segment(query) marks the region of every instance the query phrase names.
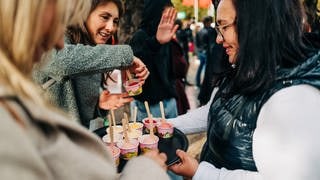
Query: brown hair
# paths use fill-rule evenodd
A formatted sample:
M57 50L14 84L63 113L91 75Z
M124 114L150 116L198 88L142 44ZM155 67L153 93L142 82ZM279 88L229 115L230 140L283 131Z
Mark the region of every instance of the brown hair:
M70 26L67 28L66 35L68 37L72 44L76 44L79 43L87 45L95 45L95 44L91 39L90 35L89 35L85 26L85 22L83 22L81 23L76 25ZM124 13L124 8L123 4L121 0L92 0L91 3L90 13L89 14L96 9L96 7L102 4L111 2L115 4L116 4L117 7L119 12L119 19ZM106 44L111 44L112 42L112 38L110 38Z

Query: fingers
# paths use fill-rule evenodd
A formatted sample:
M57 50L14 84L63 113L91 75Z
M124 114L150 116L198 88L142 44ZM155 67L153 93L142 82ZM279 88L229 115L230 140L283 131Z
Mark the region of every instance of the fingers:
M143 62L138 58L134 56L133 59L133 65L138 67L138 68L142 66L145 66Z
M154 160L159 165L165 170L167 169L167 165L165 163L167 159L167 156L163 153L159 153L159 151L157 150L154 150L150 151L144 154L147 157Z
M175 25L172 31L173 36L174 35L178 29L179 27L179 25Z
M162 24L167 23L169 18L168 19L170 12L170 10L171 8L167 9L165 9L165 10L162 14L161 21L160 19L160 24Z
M117 101L116 106L120 107L127 103L131 102L132 100L133 102L133 98L131 96L130 97L128 93L121 93L123 94L119 94L117 95L118 103Z
M145 69L145 70L141 72L136 74L137 77L142 81L146 80L150 74L151 73L147 70L149 69Z
M101 93L101 95L109 95L111 93L107 90L103 90Z
M180 173L181 171L181 163L178 163L174 164L167 168L170 170L176 173Z
M177 10L176 12L175 8L172 7L167 9L163 12L160 22L160 24L164 24L166 23L173 24L175 20L177 15Z
M187 157L187 153L179 149L176 150L176 154L181 160L181 162L184 162L186 157Z
M164 162L167 161L167 157L165 153L160 153L159 155L160 157Z
M134 57L133 64L131 68L130 67L130 71L134 73L136 77L137 77L141 80L143 81L148 77L150 73L145 64L138 58Z
M158 24L164 24L165 22L165 18L166 14L164 12L161 17L160 23Z
M129 96L128 92L124 92L119 95L121 99L122 98L127 98L125 99L130 98L131 98L133 97Z
M112 110L117 109L125 104L130 102L133 101L133 98L128 95L128 93L114 94L110 94L110 92L106 91L105 93L104 90L101 94L99 101L99 107L106 110ZM107 95L104 95L105 94Z
M174 8L170 8L169 11L168 19L168 23L170 23L174 24L174 22L176 18L177 12Z
M147 67L145 65L143 66L138 67L134 70L136 75L137 74L138 74L144 71L148 71Z
M173 165L169 167L169 169L177 174L187 177L193 177L195 173L198 168L198 164L197 160L190 156L185 152L181 150L177 150L176 152L177 156L182 160L180 162Z
M183 168L183 164L185 160L186 153L183 151L178 149L177 151L176 149L176 155L180 158L180 162L177 163L172 165L173 166L171 166L168 168L174 172L180 173Z
M124 97L126 98L121 98L120 102L121 100L122 102L121 103L122 105L121 106L134 100L133 99L132 97Z

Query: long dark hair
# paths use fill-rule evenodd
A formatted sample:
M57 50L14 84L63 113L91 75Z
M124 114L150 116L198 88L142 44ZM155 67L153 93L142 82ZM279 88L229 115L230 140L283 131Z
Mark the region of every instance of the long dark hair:
M238 35L239 49L236 59L236 66L231 78L231 92L236 93L250 94L262 90L266 89L275 81L277 68L290 68L299 64L308 57L308 51L302 40L303 32L303 13L301 4L299 0L232 0L237 13L236 22L236 27Z
M320 9L317 7L318 3L318 0L304 0L303 3L306 14L307 19L307 23L310 25L312 32L320 33L320 16L318 14L320 13Z
M76 44L79 43L87 45L96 45L91 38L85 26L85 22L81 23L83 24L73 25L75 26L70 26L67 28L66 35L68 37L72 44ZM119 19L124 13L124 8L121 0L92 0L91 6L90 13L98 6L101 4L111 2L115 3L116 7L117 6L119 13ZM111 44L112 42L112 38L110 38L107 42L106 44Z

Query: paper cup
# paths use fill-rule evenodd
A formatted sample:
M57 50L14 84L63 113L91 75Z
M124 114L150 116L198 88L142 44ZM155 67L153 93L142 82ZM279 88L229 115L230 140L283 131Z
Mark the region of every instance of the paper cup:
M144 135L139 138L140 148L141 152L144 153L151 150L158 149L158 143L159 139L156 135L152 136L148 134L145 135Z
M123 127L120 125L115 125L117 126L113 126L114 134L118 134L122 135L123 133ZM110 131L110 127L109 126L106 130L106 131L108 135Z
M131 131L128 131L128 135L129 139L134 139L138 140L138 137L139 139L142 135L142 131L141 131L135 129L131 129Z
M120 149L118 147L114 146L107 146L110 153L111 151L113 158L113 159L116 166L118 166L120 162L120 157L119 159L120 155Z
M151 129L150 125L151 126L150 122L148 118L144 118L142 121L144 125L145 128L144 129L145 133L150 133L150 127ZM158 121L158 119L154 118L153 119L153 132L155 133L157 132L157 128L156 128Z
M138 79L133 79L126 81L123 85L126 91L128 92L129 96L134 96L138 95L142 93L142 87L140 83L139 85L140 80Z
M102 141L107 145L110 145L111 143L110 135L108 134L107 134L102 137ZM114 134L114 143L120 142L122 139L122 135L120 134Z
M137 122L135 123L129 123L129 125L131 129L135 129L142 132L144 124L143 126L143 123Z
M128 160L132 158L137 156L138 154L138 147L139 143L138 141L134 139L130 139L128 144L124 140L118 143L117 142L117 146L120 150L120 157L125 160Z
M173 135L174 128L172 124L168 122L160 122L162 123L158 123L157 128L158 136L161 138L171 138Z

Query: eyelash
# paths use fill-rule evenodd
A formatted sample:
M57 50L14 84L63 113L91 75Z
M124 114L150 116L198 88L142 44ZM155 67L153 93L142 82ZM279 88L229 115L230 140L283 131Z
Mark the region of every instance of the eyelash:
M103 16L101 17L105 20L107 20L111 17L107 16ZM119 20L115 20L112 22L118 25L119 24Z
M225 26L220 29L224 31L228 28L228 27L229 26Z

